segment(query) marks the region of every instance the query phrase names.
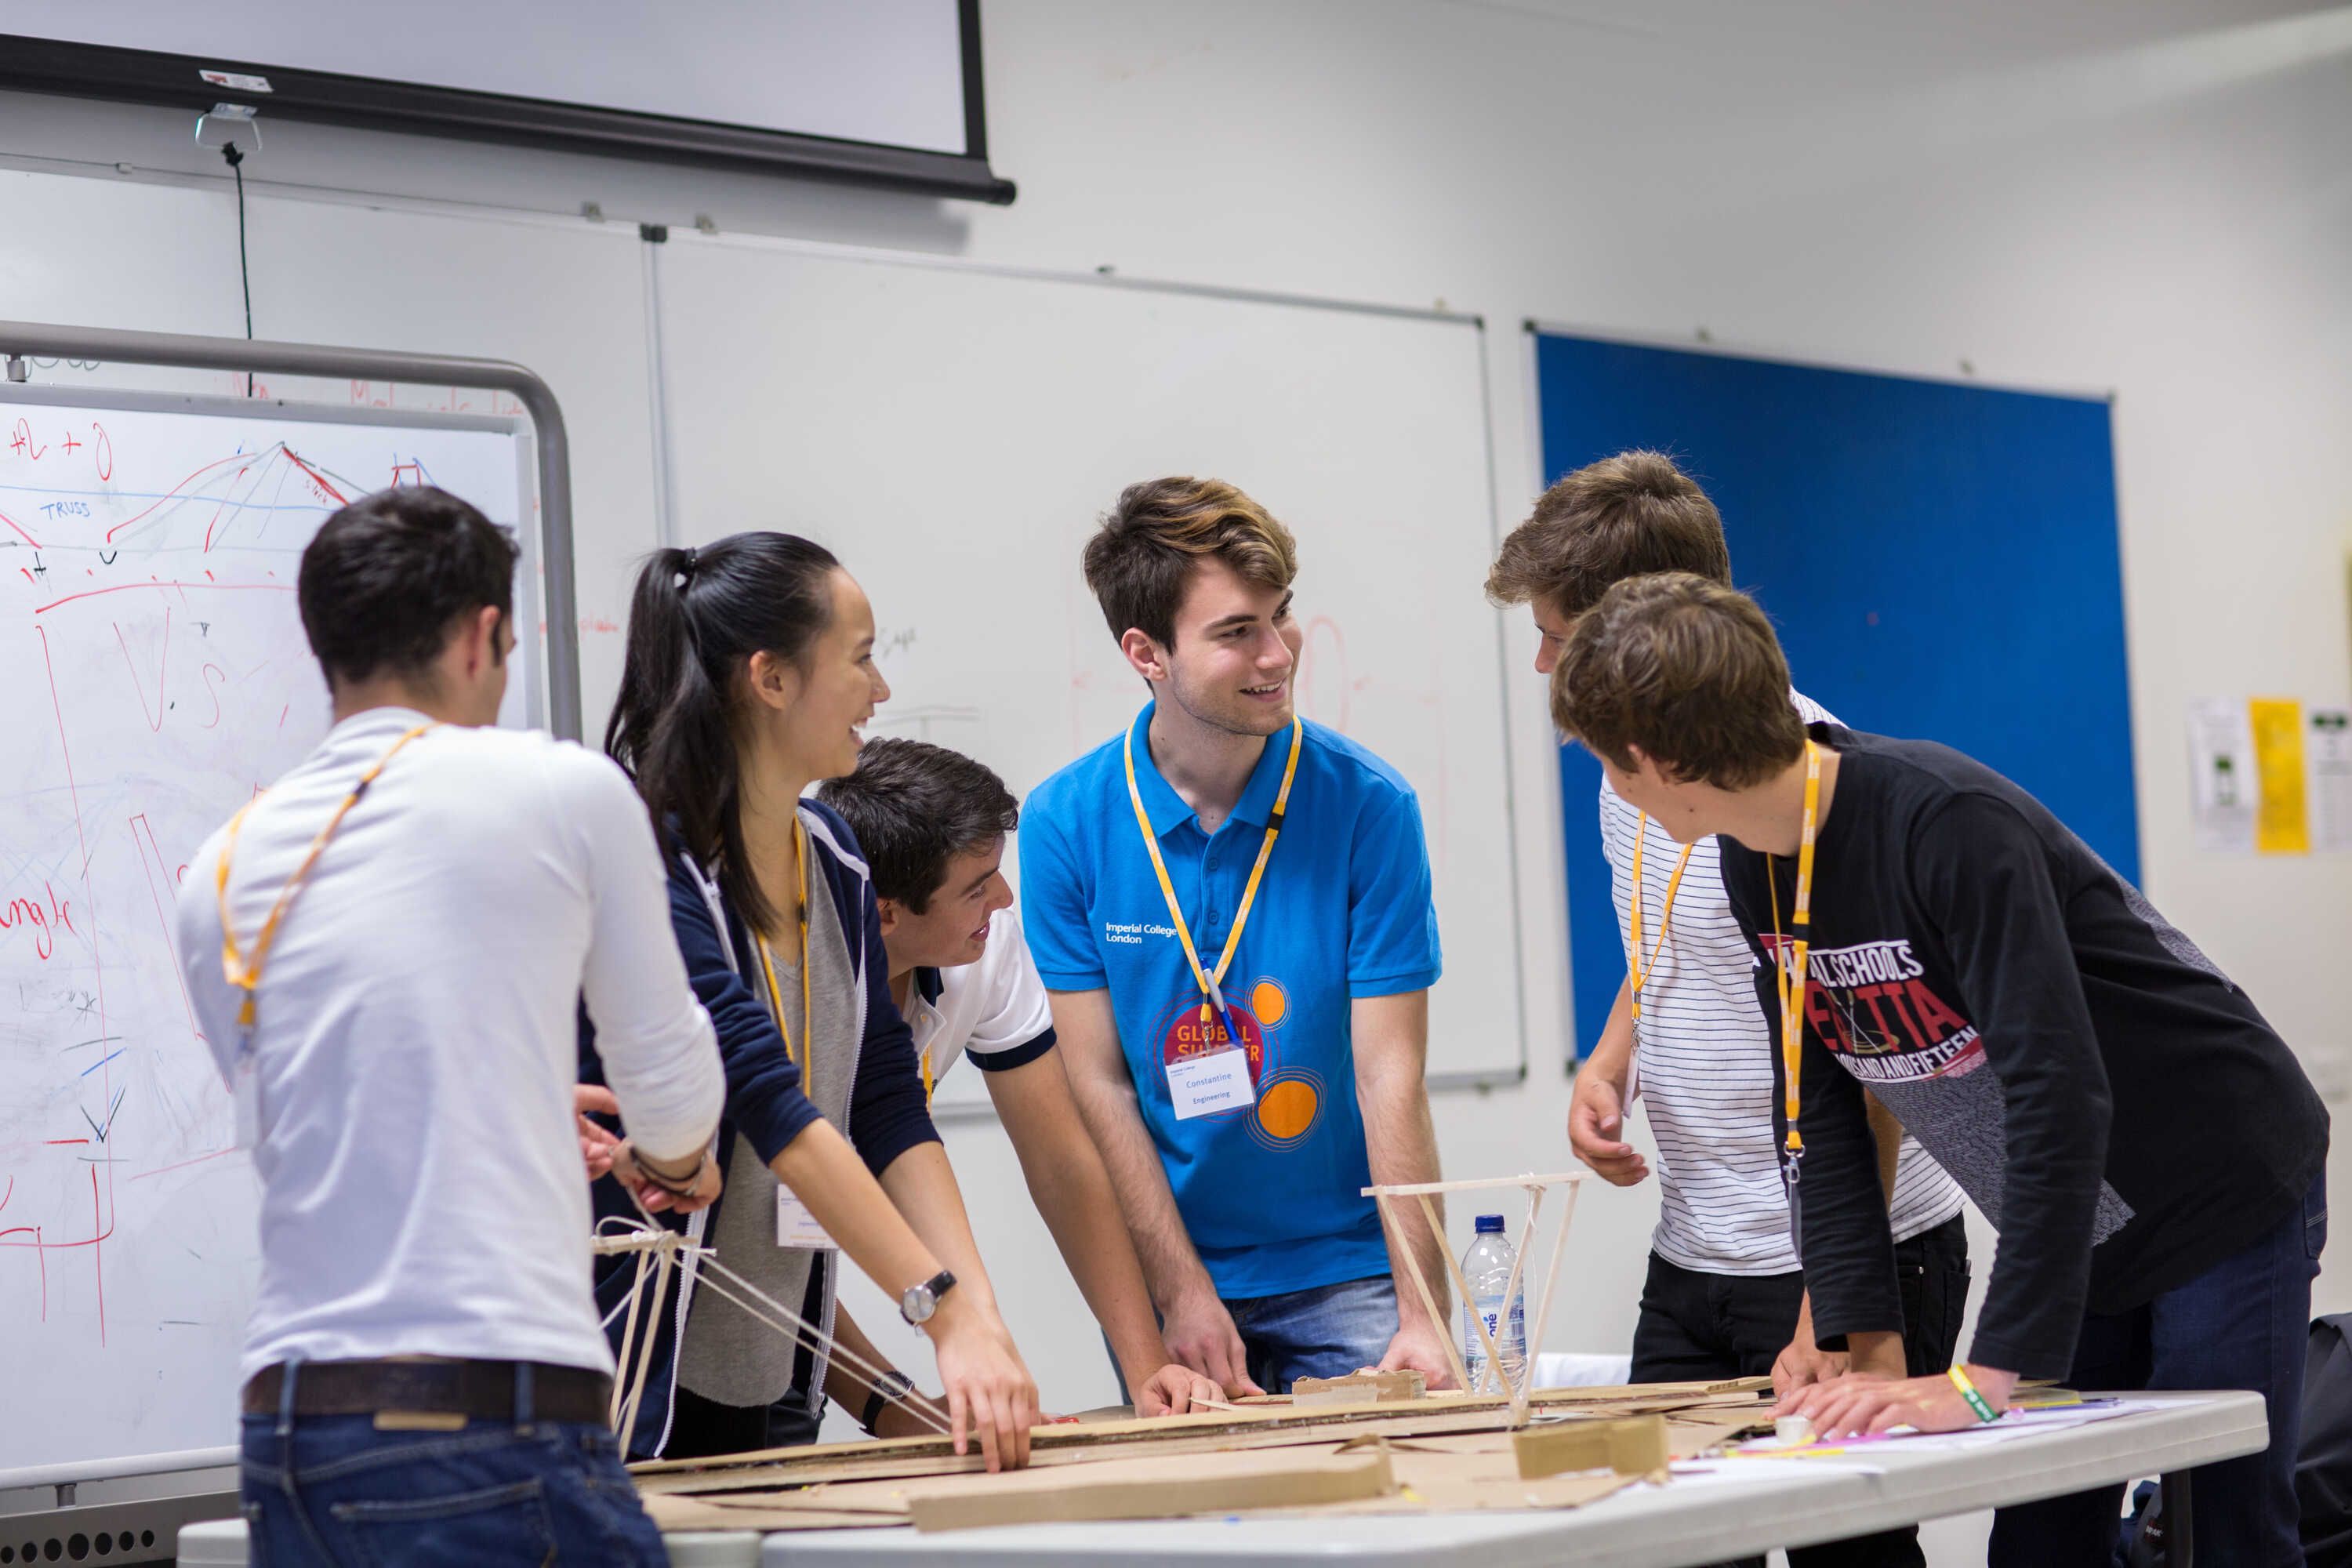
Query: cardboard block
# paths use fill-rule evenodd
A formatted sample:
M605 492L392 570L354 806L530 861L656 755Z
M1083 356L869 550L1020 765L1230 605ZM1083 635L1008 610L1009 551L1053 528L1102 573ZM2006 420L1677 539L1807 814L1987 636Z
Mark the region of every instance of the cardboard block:
M1644 1475L1665 1471L1669 1458L1668 1426L1663 1416L1653 1415L1612 1420L1567 1421L1526 1428L1513 1434L1513 1447L1519 1477L1531 1479L1573 1471L1606 1468L1626 1475Z
M1264 1508L1343 1502L1383 1497L1396 1490L1391 1461L1385 1451L1306 1458L1250 1454L1212 1455L1176 1460L1124 1461L1113 1465L1002 1474L986 1478L958 1478L959 1485L911 1488L908 1507L917 1530L931 1531L1013 1524L1165 1518Z

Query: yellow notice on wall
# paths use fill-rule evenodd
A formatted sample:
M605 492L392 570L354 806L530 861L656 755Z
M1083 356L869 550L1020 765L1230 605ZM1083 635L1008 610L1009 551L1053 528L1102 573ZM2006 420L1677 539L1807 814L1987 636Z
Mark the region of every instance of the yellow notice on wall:
M2310 830L2304 750L2302 704L2291 699L2251 699L2249 711L2259 784L2255 830L2256 850L2265 854L2307 854L2310 850Z

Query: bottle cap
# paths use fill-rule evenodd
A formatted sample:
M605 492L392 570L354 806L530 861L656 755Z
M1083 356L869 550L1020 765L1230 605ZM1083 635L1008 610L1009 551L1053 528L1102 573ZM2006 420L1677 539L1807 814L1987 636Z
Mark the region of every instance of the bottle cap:
M1500 1215L1482 1215L1475 1218L1475 1234L1503 1234L1505 1230L1505 1217Z

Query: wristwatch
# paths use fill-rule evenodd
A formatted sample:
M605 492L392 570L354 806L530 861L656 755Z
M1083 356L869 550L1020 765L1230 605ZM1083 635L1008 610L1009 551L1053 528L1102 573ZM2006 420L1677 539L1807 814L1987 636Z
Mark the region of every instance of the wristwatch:
M930 1279L909 1287L903 1294L899 1304L902 1316L908 1324L919 1328L935 1315L940 1299L957 1282L952 1273L943 1269Z
M861 1427L870 1436L876 1435L877 1425L887 1404L905 1398L914 1386L914 1379L901 1370L893 1369L880 1374L872 1385L860 1421Z

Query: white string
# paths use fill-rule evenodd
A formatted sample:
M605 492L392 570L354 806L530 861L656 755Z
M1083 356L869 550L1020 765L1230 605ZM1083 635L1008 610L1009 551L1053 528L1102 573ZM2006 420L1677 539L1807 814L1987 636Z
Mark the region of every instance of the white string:
M829 1336L763 1292L706 1249L697 1249L706 1273L721 1276L784 1321L765 1320L766 1324L797 1344L823 1353L845 1365L877 1392L883 1392L881 1383L888 1369L874 1365L843 1345L837 1336ZM893 1395L884 1391L885 1401L900 1405L934 1433L946 1436L951 1429L924 1405L917 1402L911 1388L904 1394ZM713 1279L705 1278L705 1285L759 1321L760 1310Z
M660 1260L655 1299L656 1315L669 1264L677 1253L691 1253L701 1266L704 1284L758 1322L784 1335L790 1342L841 1363L891 1403L900 1405L932 1432L946 1436L951 1429L909 1388L904 1394L889 1394L881 1381L891 1369L875 1365L766 1293L718 1258L712 1248L693 1246L684 1236L656 1223L614 1234L604 1228L616 1221L627 1225L626 1216L608 1215L597 1225L598 1240L650 1241L646 1250ZM635 1398L645 1382L655 1336L648 1322L629 1402L632 1423ZM644 1287L643 1269L622 1307L632 1305ZM710 1277L716 1274L752 1299L748 1301ZM601 1249L614 1253L624 1248L607 1247Z

